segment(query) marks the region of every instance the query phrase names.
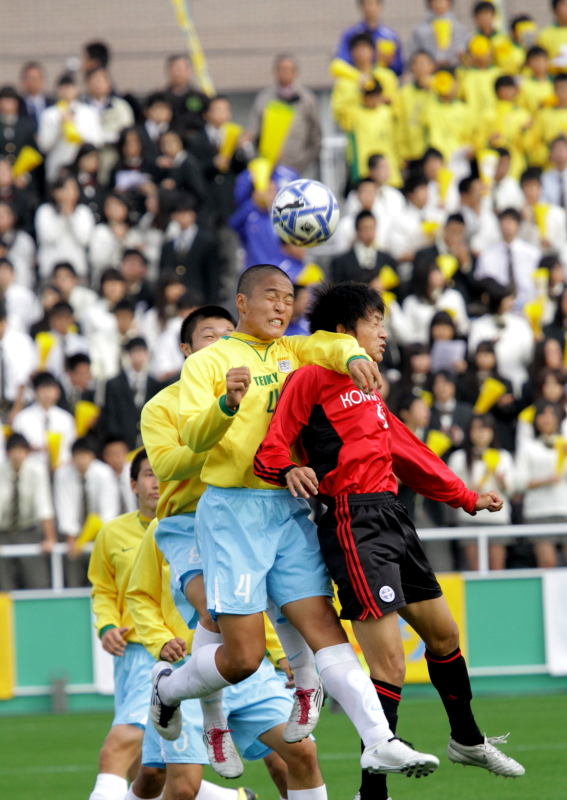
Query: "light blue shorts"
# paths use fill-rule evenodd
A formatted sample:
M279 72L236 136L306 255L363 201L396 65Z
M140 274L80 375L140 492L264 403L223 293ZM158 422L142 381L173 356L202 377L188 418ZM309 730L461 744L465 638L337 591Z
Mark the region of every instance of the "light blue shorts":
M197 575L202 574L203 570L195 536L195 513L189 513L162 519L159 523L154 533L156 544L164 556L170 567L171 577L170 588L176 606L190 630L195 629L198 621L198 615L195 609L187 600L185 594L185 586Z
M280 608L287 603L313 596L333 596L331 581L323 561L317 540L315 525L309 520L310 508L306 500L293 498L287 490L273 490L229 489L209 486L199 501L196 516L197 543L202 560L208 608L213 617L219 614L250 614L264 611L268 605L268 597Z
M143 645L136 643L128 643L122 657L114 656L114 673L115 691L114 696L115 714L112 725L134 725L143 729L146 728L151 694L151 671L156 662Z
M230 727L233 731L233 739L243 757L248 760L259 760L272 751L259 740L260 736L272 728L287 722L292 708L292 690L285 689L272 664L265 658L256 673L241 683L223 690L223 706ZM150 724L146 728L143 743L142 762L145 766L161 768L167 763L207 764L208 760L203 740L203 722L200 703L197 699L182 701L183 726L181 736L173 742L163 740Z

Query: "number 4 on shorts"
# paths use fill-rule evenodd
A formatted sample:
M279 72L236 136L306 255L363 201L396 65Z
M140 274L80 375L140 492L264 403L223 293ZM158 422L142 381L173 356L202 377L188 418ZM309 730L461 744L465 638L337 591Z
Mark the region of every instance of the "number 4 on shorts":
M239 581L238 586L234 593L235 596L243 597L245 603L250 603L250 597L251 574L241 574Z

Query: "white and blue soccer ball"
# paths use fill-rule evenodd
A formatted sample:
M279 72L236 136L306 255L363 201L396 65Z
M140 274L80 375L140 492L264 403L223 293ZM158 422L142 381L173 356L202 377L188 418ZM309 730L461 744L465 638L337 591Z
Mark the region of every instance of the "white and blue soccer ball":
M328 187L318 181L299 179L288 184L277 193L272 206L272 223L279 237L286 243L304 247L312 247L323 243L335 232L339 219L339 208L336 198Z

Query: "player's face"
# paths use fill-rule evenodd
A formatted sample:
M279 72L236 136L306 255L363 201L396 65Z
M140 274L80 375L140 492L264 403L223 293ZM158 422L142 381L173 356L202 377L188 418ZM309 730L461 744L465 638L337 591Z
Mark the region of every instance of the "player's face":
M142 513L146 512L144 516L148 515L147 512L155 512L159 498L159 487L158 480L153 471L147 459L142 462L137 481L131 481L133 492L138 496L140 509Z
M239 330L263 341L280 338L284 333L289 324L293 312L294 294L291 282L288 278L274 274L268 274L265 279L255 286L250 297L241 294L237 295L236 303L239 314Z
M214 343L222 337L230 335L234 330L234 325L228 320L220 318L207 318L199 321L192 336L192 347L191 352L196 352Z
M383 324L383 319L381 313L377 311L372 311L369 317L358 320L356 326L355 337L358 343L376 363L380 363L383 359L383 355L386 347L386 343L388 336Z

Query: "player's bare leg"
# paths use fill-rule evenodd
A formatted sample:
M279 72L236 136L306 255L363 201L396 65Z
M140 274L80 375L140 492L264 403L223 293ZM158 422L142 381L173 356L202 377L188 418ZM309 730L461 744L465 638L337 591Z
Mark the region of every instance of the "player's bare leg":
M284 741L282 736L285 725L280 725L271 729L259 737L262 742L273 750L287 764L287 797L291 800L301 800L305 798L312 800L326 800L327 794L326 789L317 759L315 743L309 738L297 743L291 744Z
M114 725L106 737L100 752L99 761L99 772L94 790L90 796L90 800L122 800L127 790L127 777L132 778L131 768L138 766L142 746L143 730L135 725Z

